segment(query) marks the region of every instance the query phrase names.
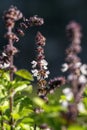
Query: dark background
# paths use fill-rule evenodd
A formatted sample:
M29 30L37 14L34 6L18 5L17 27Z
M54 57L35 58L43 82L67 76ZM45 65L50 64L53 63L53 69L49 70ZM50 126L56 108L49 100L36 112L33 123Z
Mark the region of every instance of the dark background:
M26 33L25 37L21 38L19 43L15 43L15 44L18 48L20 51L20 53L16 55L15 60L15 65L19 68L24 68L30 70L31 70L31 62L35 57L36 52L35 51L35 47L36 47L34 43L35 36L37 31L41 31L41 32L47 39L45 48L46 60L49 62L50 78L61 75L61 70L60 72L61 66L61 64L64 63L65 52L65 48L69 45L69 43L66 37L65 26L72 20L74 20L81 24L83 28L82 33L83 31L83 35L82 44L83 50L81 54L80 55L82 59L82 62L85 63L87 62L87 0L0 0L0 51L2 50L2 46L6 44L7 44L3 37L3 36L6 31L4 27L3 20L2 21L3 12L9 8L11 4L12 5L17 6L23 13L28 19L30 16L37 15L44 18L45 23L43 26L39 27L32 27L32 28L27 30Z

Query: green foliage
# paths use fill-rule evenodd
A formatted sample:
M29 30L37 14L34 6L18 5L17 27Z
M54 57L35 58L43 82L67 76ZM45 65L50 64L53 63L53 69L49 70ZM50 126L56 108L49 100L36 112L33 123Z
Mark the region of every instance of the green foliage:
M61 88L58 88L58 89L54 94L50 95L50 94L48 95L49 101L49 103L47 103L43 100L40 98L35 95L37 94L32 94L32 88L31 81L33 81L33 77L32 76L28 71L24 70L20 70L15 73L16 75L13 81L10 81L10 75L8 71L7 72L2 70L0 70L0 122L4 121L3 123L5 130L10 130L9 120L11 116L14 120L14 124L15 126L14 130L34 130L35 125L36 123L36 130L42 130L38 127L41 126L43 124L47 124L48 126L49 127L53 129L51 130L87 130L87 94L86 90L84 94L83 103L85 107L86 111L83 113L79 113L78 117L76 121L77 122L71 122L68 126L66 120L62 114L63 112L67 112L67 108L63 107L60 102L60 100L64 101L66 100L66 96L61 93ZM14 97L14 101L13 110L11 114L10 112L9 101L9 97L12 96ZM13 88L14 90L11 94L10 92ZM38 109L38 111L34 111L37 109ZM1 126L0 124L0 128L1 130ZM63 88L65 88L64 86Z
M6 73L4 70L0 70L0 111L1 115L0 117L0 121L1 123L3 119L3 123L5 130L10 130L9 120L11 116L12 117L14 118L15 129L18 130L20 130L24 129L22 130L32 129L31 125L33 124L34 120L35 119L31 118L32 113L34 113L33 108L33 104L30 98L28 98L30 97L25 95L24 96L23 91L25 91L29 94L31 93L32 89L31 81L33 81L33 78L31 74L26 70L20 70L16 72L16 75L13 81L10 81L10 73L7 71ZM13 110L10 116L10 111L9 100L10 96L13 96L14 98ZM14 90L11 94L10 91L13 89ZM20 78L16 77L19 76L20 76ZM1 127L0 129L2 129Z
M23 69L20 69L22 70L18 70L18 71L14 73L17 75L27 80L33 81L33 77L32 76L27 70Z

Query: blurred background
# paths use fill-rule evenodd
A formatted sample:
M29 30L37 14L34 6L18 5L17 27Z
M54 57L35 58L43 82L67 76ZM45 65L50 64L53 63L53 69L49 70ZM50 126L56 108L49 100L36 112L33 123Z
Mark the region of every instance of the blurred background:
M68 46L69 44L66 34L65 28L68 23L73 20L74 20L79 23L80 23L83 29L82 30L83 34L82 43L83 50L81 54L80 54L83 63L87 63L87 0L0 0L0 51L2 51L3 45L5 45L7 44L3 36L6 31L5 27L4 29L3 19L2 21L3 12L9 8L11 4L12 5L17 6L23 13L25 16L25 17L29 18L30 16L37 15L40 17L43 17L45 22L41 27L33 27L27 30L26 33L25 37L21 38L19 43L15 43L15 47L16 45L20 51L15 57L15 64L18 68L22 69L23 68L28 69L30 72L31 68L31 61L35 59L36 55L35 49L36 49L35 43L34 41L37 31L41 31L41 32L46 38L46 44L45 49L46 59L48 62L49 63L50 77L51 78L62 75L61 70L61 64L65 63L64 62L65 56L65 50Z

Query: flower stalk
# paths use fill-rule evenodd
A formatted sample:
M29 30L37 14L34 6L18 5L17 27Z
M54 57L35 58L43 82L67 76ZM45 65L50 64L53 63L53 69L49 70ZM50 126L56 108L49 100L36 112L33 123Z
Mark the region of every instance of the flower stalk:
M68 63L65 63L61 66L63 67L62 70L64 72L68 70L69 72L69 74L67 78L68 83L69 83L72 90L74 99L74 103L68 105L68 108L69 112L67 113L68 119L69 120L76 120L76 118L78 114L78 106L77 108L78 103L80 103L82 99L84 91L87 81L86 77L87 73L86 74L87 70L86 72L87 65L83 64L82 66L81 60L78 56L78 55L81 51L82 49L80 44L81 44L82 33L81 32L81 28L79 24L73 21L74 22L70 22L66 28L67 32L68 35L71 42L71 43L68 49L66 49L66 56L67 54L66 61Z
M14 72L16 69L13 62L14 62L14 55L19 51L14 47L13 43L14 45L14 42L18 42L19 40L19 39L16 34L13 33L13 29L15 25L15 22L19 20L24 16L22 14L16 7L12 6L8 9L9 10L5 12L4 17L5 25L7 29L7 33L5 35L5 39L6 37L8 41L8 45L4 47L4 53L6 54L9 65L8 68L10 72L10 81L14 80L13 79L13 76ZM10 93L9 101L10 113L10 122L11 130L13 130L15 126L14 125L14 120L12 116L13 109L14 103L14 93L13 95L14 91L14 88L13 87L11 88L9 93Z
M32 67L33 69L32 70L33 76L37 78L39 88L38 86L38 96L45 100L46 101L47 100L46 93L46 87L47 83L46 79L47 79L50 72L46 69L49 69L47 67L48 63L45 59L44 50L43 46L44 47L46 43L45 44L46 38L39 32L38 32L35 39L37 47L37 54L36 61L34 61L36 60L32 61Z

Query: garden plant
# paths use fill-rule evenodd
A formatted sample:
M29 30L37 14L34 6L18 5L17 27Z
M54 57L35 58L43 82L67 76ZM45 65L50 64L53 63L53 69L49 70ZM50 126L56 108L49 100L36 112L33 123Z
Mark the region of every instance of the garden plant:
M87 65L82 63L81 58L80 60L79 54L82 50L81 43L82 34L82 30L81 25L74 21L71 21L66 27L66 33L69 40L70 44L64 53L66 53L65 63L61 65L62 76L58 77L54 77L53 79L50 79L50 73L48 68L49 64L45 58L45 52L44 48L46 44L46 39L41 32L38 31L35 38L36 55L34 60L33 58L30 64L32 69L29 71L23 68L18 70L14 64L14 55L20 51L13 45L18 42L20 38L26 36L26 30L35 26L40 26L44 24L44 19L40 18L36 15L27 19L23 14L18 8L14 6L10 6L8 10L4 12L3 17L5 27L7 31L4 37L6 40L6 44L3 48L3 50L0 56L0 130L87 130ZM36 77L35 82L33 81ZM49 76L49 81L48 79Z

